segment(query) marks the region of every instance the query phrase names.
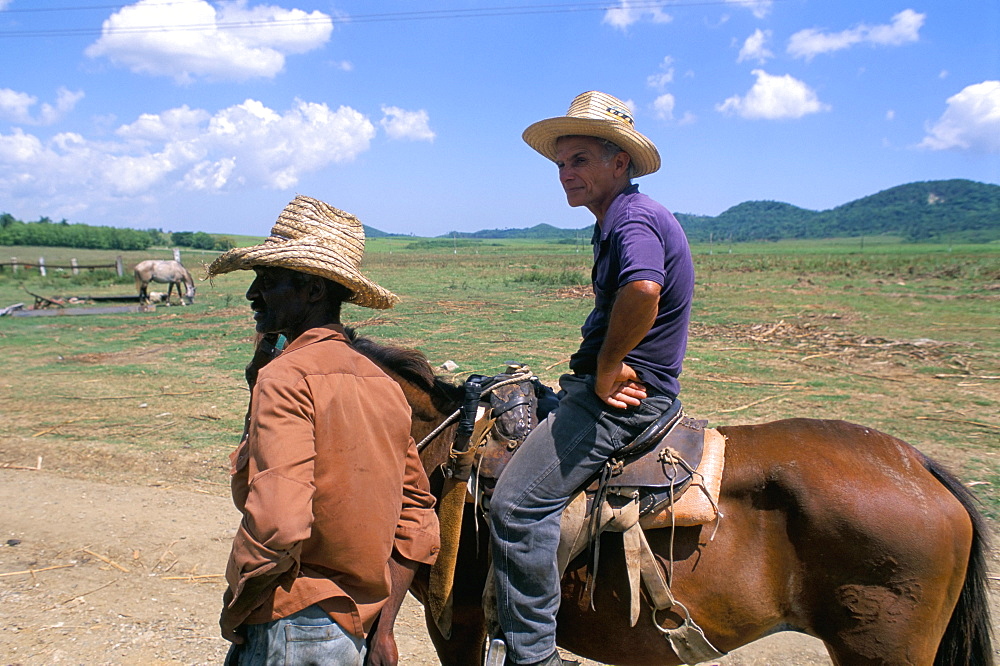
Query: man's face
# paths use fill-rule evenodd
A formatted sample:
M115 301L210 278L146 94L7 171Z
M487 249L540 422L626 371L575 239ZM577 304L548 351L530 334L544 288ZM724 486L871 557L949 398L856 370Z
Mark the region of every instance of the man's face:
M621 187L620 176L627 167L627 157L623 152L609 160L604 158L604 145L597 139L592 137L572 136L559 138L556 145L556 164L559 170L559 178L566 194L569 205L573 207L584 206L596 213L599 208L603 213ZM619 169L620 162L625 164Z
M250 301L256 326L256 331L263 334L274 333L282 333L291 339L299 330L307 316L308 290L307 285L298 285L293 278L294 272L288 269L273 267L253 267L256 277L246 293L246 298Z

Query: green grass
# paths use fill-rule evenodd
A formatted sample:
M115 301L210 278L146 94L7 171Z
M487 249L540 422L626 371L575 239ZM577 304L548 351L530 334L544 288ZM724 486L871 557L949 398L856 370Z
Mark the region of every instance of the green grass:
M901 437L953 467L964 479L986 481L975 487L994 517L1000 516L997 400L1000 366L1000 246L916 245L881 239L813 241L693 246L698 283L682 395L688 412L717 424L764 421L793 416L836 418L863 423ZM244 296L251 274L239 271L199 283L195 305L120 315L0 319L0 345L8 361L0 372L0 463L5 438L41 445L115 446L141 451L203 449L221 461L240 432L246 396L242 369L249 357L252 323ZM579 329L591 306L590 298L570 296L588 282L592 256L587 246L527 241L380 238L369 240L364 269L373 279L403 297L398 307L384 312L345 306L344 319L367 336L424 351L434 366L451 359L460 365L455 380L472 373L495 374L511 359L528 363L545 382L554 383L579 343ZM0 306L33 301L24 289L45 295L106 295L135 293L130 277L103 281L95 276L12 274L0 271ZM114 259L114 254L53 248L0 248L0 257L44 257L52 265L76 256L81 264ZM213 253L185 252L182 259L199 281ZM151 253L123 253L128 267ZM45 430L83 415L94 419ZM152 257L170 258L166 248Z

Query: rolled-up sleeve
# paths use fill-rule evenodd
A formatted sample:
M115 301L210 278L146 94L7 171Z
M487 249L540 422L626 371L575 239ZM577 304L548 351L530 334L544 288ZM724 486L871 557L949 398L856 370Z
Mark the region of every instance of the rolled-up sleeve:
M436 559L440 545L438 518L433 509L435 502L434 496L430 493L429 482L423 467L414 440L410 438L406 457L403 484L403 499L400 517L395 533L394 549L401 555L409 560L431 565Z
M302 544L310 536L313 519L315 441L311 400L307 383L302 381L291 383L262 379L254 389L248 465L250 474L242 521L235 537L227 571L227 579L234 594L234 605L249 579L265 576L273 580L284 574L294 578L299 568Z

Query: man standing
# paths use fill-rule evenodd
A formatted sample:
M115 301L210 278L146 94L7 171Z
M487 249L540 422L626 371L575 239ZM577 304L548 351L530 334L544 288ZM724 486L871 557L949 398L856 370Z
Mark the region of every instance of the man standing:
M223 636L232 642L227 665L322 664L361 666L366 656L365 638L378 618L380 639L372 651L391 664L397 659L391 624L419 563L433 563L438 547L438 526L428 482L409 432L411 413L399 386L349 344L339 318L343 301L374 308L389 308L399 299L360 273L365 234L358 218L317 200L299 195L283 210L264 244L229 251L210 264L209 276L250 268L257 274L247 292L258 331L268 342L285 335L288 346L273 358L259 348L247 372L252 391L245 433L232 458L232 493L243 518L234 539L226 575L229 584L220 621Z
M562 663L554 643L560 595L560 573L556 566L561 514L570 496L594 476L617 450L630 441L672 404L680 390L678 379L685 350L694 282L693 264L685 234L672 214L633 185L630 179L657 171L661 162L655 144L635 130L630 110L619 100L601 92L587 92L575 98L566 116L545 119L528 127L522 136L530 146L555 163L570 207L584 206L595 215L593 283L596 304L582 327L583 342L569 362L573 373L561 377L561 406L532 432L501 474L490 504L499 619L507 647L508 663L553 666Z

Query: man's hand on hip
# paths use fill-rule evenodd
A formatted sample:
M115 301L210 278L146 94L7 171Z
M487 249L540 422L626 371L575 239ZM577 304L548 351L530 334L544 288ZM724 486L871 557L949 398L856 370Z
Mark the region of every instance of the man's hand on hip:
M639 380L633 368L621 361L609 370L599 369L596 376L594 390L596 395L609 406L621 409L638 406L643 398L647 397L645 386Z

